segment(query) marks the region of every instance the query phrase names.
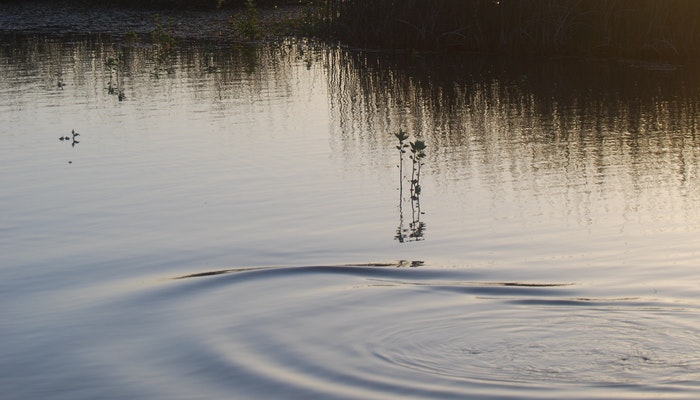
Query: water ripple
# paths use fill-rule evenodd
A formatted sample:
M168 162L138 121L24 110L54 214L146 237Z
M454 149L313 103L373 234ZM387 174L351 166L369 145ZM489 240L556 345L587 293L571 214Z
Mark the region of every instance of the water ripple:
M173 337L138 335L146 348L162 350L134 356L132 363L160 371L160 382L169 380L185 394L198 387L208 399L235 392L236 398L433 398L606 398L668 394L689 399L696 388L700 369L700 338L694 319L699 306L687 302L637 297L595 297L596 292L572 283L544 282L495 282L476 271L421 268L396 268L392 264L227 269L186 275L156 290L119 300L136 307L151 303L150 316L133 322L134 315L122 319L135 324L128 331L162 332L165 325ZM114 338L105 338L96 352L110 352L115 346ZM114 302L106 302L104 309L114 308Z

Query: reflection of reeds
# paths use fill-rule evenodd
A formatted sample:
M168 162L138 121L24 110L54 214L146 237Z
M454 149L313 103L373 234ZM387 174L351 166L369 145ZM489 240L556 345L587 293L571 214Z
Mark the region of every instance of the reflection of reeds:
M684 56L697 56L700 39L700 6L696 0L587 0L583 1L561 0L437 0L433 1L409 0L398 2L391 0L325 0L325 19L342 40L360 44L385 47L458 48L470 50L542 53L565 53L666 58Z
M640 131L640 114L652 115L663 126L687 125L686 130L695 131L698 118L694 108L698 106L697 91L700 81L692 69L663 70L672 66L648 63L620 64L562 60L545 62L504 57L478 57L447 54L442 57L422 57L409 54L343 51L331 53L330 63L336 67L330 70L330 96L338 114L336 118L346 136L357 136L363 131L388 131L399 123L409 131L423 131L426 142L434 149L447 145L458 147L473 144L468 134L478 135L501 128L506 135L514 129L493 125L501 121L527 126L530 131L550 125L564 134L582 129L582 124L598 123L617 131ZM357 137L358 144L372 145L368 139Z
M164 23L160 16L156 15L154 19L155 29L151 31L151 37L154 48L154 60L156 68L154 72L154 76L158 76L160 70L164 70L170 74L173 70L171 63L175 53L176 41L174 37L169 31L169 27L165 25L173 25L175 22L168 18Z
M409 134L402 130L394 134L399 143L396 148L399 152L399 226L396 232L395 239L402 243L408 241L416 241L423 240L425 225L420 219L421 212L420 207L420 194L421 192L420 179L422 160L425 156L425 152L426 146L424 141L417 139L413 141L406 142L409 138ZM410 183L410 198L412 214L412 219L407 230L404 227L403 205L404 201L403 194L403 183L404 179L403 170L404 154L406 153L406 149L410 149L412 164L412 169Z
M352 154L372 154L389 151L394 160L396 140L392 135L374 135L401 126L409 132L420 132L431 150L428 154L432 182L440 186L464 179L483 180L491 188L498 188L498 182L526 183L552 179L551 185L581 181L594 182L602 188L621 184L623 195L635 202L634 193L651 186L672 188L691 199L698 198L696 167L700 158L700 80L693 68L680 68L654 63L583 62L579 59L539 60L510 57L481 57L444 54L440 57L424 57L415 54L395 52L390 53L335 50L329 53L329 91L334 119L344 146L353 149ZM590 210L589 199L576 199L584 204L582 215Z
M117 95L119 101L123 101L125 99L125 95L122 82L123 78L126 60L125 59L125 53L119 50L116 57L107 57L105 61L105 65L109 70L109 78L107 90L109 95Z
M143 74L153 76L156 55L153 46L108 42L99 36L90 36L77 40L57 39L33 36L17 36L12 46L0 47L0 60L6 65L17 66L0 70L0 82L9 87L21 87L21 81L16 76L20 71L35 70L41 71L41 78L50 83L52 89L59 90L57 80L65 84L65 93L82 93L92 77L99 78L99 87L118 100L120 90L124 91L125 99L152 99L159 90L170 87L169 81L152 81L155 87L137 83ZM262 98L271 92L292 92L298 83L294 77L295 67L303 57L313 53L308 45L303 43L290 43L284 47L268 46L221 46L208 42L182 42L172 49L170 65L177 68L177 78L189 82L196 82L190 91L183 92L182 96L192 97L189 101L207 105L209 110L226 110L226 104L234 99Z

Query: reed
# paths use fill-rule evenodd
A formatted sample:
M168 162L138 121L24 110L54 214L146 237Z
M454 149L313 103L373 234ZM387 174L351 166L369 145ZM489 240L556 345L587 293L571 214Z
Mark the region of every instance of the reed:
M700 3L695 0L435 0L406 0L399 2L392 0L320 0L323 5L323 21L338 39L356 45L391 48L446 49L497 52L551 54L574 54L653 58L697 57L700 53Z

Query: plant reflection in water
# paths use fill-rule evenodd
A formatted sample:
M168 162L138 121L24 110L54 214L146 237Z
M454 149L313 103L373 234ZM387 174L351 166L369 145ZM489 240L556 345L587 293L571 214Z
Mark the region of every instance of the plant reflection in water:
M407 142L410 135L402 130L394 134L399 143L396 148L399 152L399 225L396 232L395 239L402 243L407 242L424 240L425 223L419 219L422 214L420 206L420 196L421 190L420 179L422 160L425 156L426 145L424 140L415 139L417 140ZM405 200L403 194L403 182L405 178L403 171L404 155L409 148L411 153L409 157L412 161L412 166L410 182L410 193L411 221L408 225L408 228L404 228L404 214L403 212Z
M123 78L125 67L125 55L123 51L119 51L115 57L107 57L105 61L105 65L109 70L109 78L107 90L109 95L117 95L119 101L125 100L125 94L123 88Z
M59 140L62 141L68 141L70 142L72 147L76 147L74 146L80 142L75 138L78 136L80 136L81 135L73 130L72 129L71 135L72 133L72 137L67 136L63 136L59 137Z

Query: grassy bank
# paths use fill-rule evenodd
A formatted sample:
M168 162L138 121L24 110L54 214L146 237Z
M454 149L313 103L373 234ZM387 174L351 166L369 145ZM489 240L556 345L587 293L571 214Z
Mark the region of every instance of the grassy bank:
M670 60L696 58L700 55L700 3L696 0L446 0L403 0L323 0L323 20L340 40L357 45L388 48L453 49L475 51L544 54L569 54Z

